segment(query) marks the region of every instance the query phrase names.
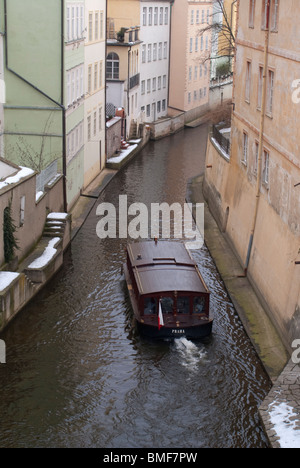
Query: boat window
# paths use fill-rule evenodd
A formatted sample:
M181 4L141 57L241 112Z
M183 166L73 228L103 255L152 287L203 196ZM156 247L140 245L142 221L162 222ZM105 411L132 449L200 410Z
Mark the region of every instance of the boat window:
M172 314L173 312L173 308L174 302L172 297L164 297L161 299L162 313L165 314Z
M193 303L193 313L197 314L204 313L205 311L205 297L195 297Z
M189 314L190 310L189 309L189 297L179 296L177 299L177 313L180 314Z
M156 299L154 298L145 298L144 301L144 314L147 315L157 314L157 310Z

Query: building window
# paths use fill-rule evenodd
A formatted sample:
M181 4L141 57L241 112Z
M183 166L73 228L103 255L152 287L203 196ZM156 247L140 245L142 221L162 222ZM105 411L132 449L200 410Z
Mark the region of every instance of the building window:
M153 8L151 7L149 7L148 18L148 25L151 26L152 26L153 10Z
M95 63L94 66L94 90L95 92L98 88L98 63Z
M144 79L141 83L141 94L144 95L145 93L145 81Z
M248 134L244 132L243 135L243 151L242 160L243 164L247 165L248 159Z
M119 79L119 57L116 53L112 52L113 53L109 53L107 57L107 79L115 79L115 80Z
M195 52L198 52L199 46L199 37L196 37L195 42Z
M147 9L145 6L143 9L143 26L147 26Z
M194 80L197 80L198 78L198 66L195 66L194 69Z
M167 85L167 77L165 74L163 77L163 88L165 89Z
M150 117L151 113L151 109L150 105L147 105L147 109L146 113L147 117Z
M190 53L194 52L193 51L193 38L190 38Z
M99 62L99 84L100 90L103 86L103 61Z
M22 196L20 200L20 225L21 227L24 223L25 217L25 196Z
M265 150L263 152L263 171L262 175L263 179L263 183L267 185L269 184L269 152Z
M158 7L155 7L154 10L154 25L156 25L157 27L158 23Z
M161 90L161 76L159 76L158 79L158 90Z
M158 54L158 59L161 60L162 60L162 42L159 43Z
M150 44L148 44L148 62L151 62L152 58L152 45Z
M279 0L274 0L271 2L270 21L270 25L271 31L276 32L278 31L278 26L279 8Z
M249 103L250 103L250 99L251 81L251 62L247 61L246 70L246 76L245 93L245 100Z
M151 81L149 78L147 81L147 93L150 93L151 91Z
M91 139L91 116L88 116L87 119L87 133L88 141L92 140Z
M188 102L190 105L191 101L191 94L189 91L188 96Z
M249 18L249 28L254 28L255 12L255 1L257 0L250 0Z
M261 109L262 105L262 98L263 80L263 68L261 65L259 68L258 85L258 101L257 105L258 109Z
M142 47L142 63L146 63L146 46L145 43Z
M160 113L161 111L161 101L158 101L157 104L157 113Z
M99 126L99 131L103 130L102 129L102 107L99 108L99 112L98 116L99 114L98 120L99 118L98 122Z
M262 0L262 29L266 30L269 25L269 17L270 9L269 11L270 5L270 0Z
M192 68L190 65L189 70L189 81L193 80L192 79Z
M164 24L167 25L168 25L169 19L168 21L169 13L169 8L167 7L165 7L165 15Z
M156 78L153 78L152 83L152 91L156 91Z
M88 93L91 94L92 88L92 65L89 65L88 68ZM72 83L72 87L73 89L73 85ZM73 101L73 98L72 99Z
M160 11L159 24L162 25L163 25L163 7L160 7Z
M97 41L99 37L99 12L97 12L99 11L95 12L95 40Z
M201 11L197 10L196 15L196 24L199 24L200 22L200 12Z
M202 10L202 24L204 24L205 18L205 12L206 11Z
M164 42L164 59L167 59L168 51L168 46L167 48L168 44L167 42Z
M92 42L93 38L93 12L90 12L89 15L89 32L88 34L89 42Z
M254 169L254 173L257 174L258 165L259 153L259 144L256 140L255 145L255 158Z
M191 25L195 24L194 23L194 10L191 10Z
M157 59L157 44L155 44L157 43L153 44L153 61L156 61Z
M271 115L273 111L273 106L274 88L274 72L270 70L269 69L268 76L268 84L267 103L267 113Z
M165 98L162 102L162 111L165 112L166 108L166 102Z

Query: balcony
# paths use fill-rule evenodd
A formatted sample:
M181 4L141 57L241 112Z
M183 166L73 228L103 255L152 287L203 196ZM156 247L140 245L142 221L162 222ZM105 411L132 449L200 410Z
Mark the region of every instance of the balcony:
M130 76L129 85L130 90L136 86L138 86L140 83L140 75L139 73L135 75L131 77Z

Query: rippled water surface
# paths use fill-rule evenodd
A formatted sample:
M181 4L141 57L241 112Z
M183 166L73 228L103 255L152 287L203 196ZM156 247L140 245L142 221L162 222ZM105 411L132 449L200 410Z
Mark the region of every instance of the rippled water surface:
M229 300L211 258L205 247L193 254L211 291L211 308L215 318L212 335L203 342L192 343L183 338L173 343L154 343L139 336L135 329L124 283L120 274L120 267L125 257L126 240L112 239L100 240L96 234L96 208L100 202L113 202L117 207L119 194L128 195L128 203L142 202L148 205L152 202L184 203L187 180L203 171L207 131L204 126L149 144L127 167L117 174L103 193L66 254L63 268L44 291L12 322L3 335L7 346L7 364L0 367L0 447L66 447L143 448L256 447L266 447L266 442L259 420L257 408L269 389L270 384Z

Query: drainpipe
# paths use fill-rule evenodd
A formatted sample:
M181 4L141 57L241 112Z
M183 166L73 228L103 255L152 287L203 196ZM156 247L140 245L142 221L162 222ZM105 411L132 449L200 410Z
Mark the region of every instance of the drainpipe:
M130 62L130 56L132 48L132 47L130 44L128 51L128 70L127 89L127 120L126 118L127 123L126 128L125 138L127 141L127 129L130 133L130 126L128 130L128 126L130 115L129 117L130 103ZM129 134L128 132L128 136L129 138Z
M258 212L260 197L261 189L262 159L263 146L266 105L267 77L268 65L269 30L270 14L270 0L268 2L267 8L266 29L265 34L264 57L264 69L263 73L262 94L261 114L260 125L259 143L258 154L257 172L256 195L256 199L255 210L251 232L249 242L246 262L245 269L245 276L247 273L250 261L253 242L254 235L257 222Z

